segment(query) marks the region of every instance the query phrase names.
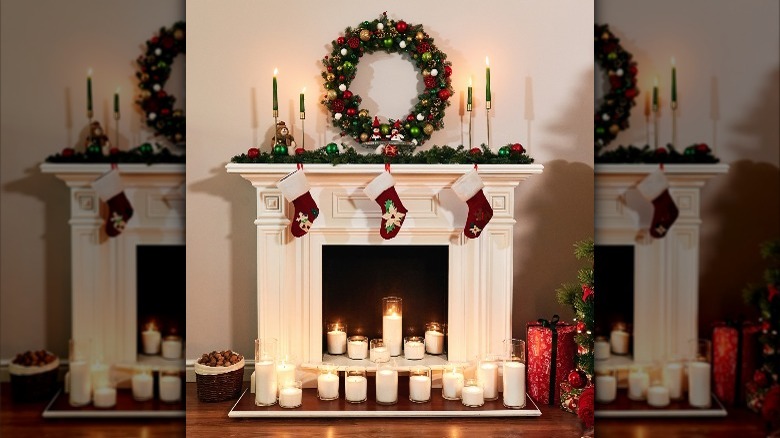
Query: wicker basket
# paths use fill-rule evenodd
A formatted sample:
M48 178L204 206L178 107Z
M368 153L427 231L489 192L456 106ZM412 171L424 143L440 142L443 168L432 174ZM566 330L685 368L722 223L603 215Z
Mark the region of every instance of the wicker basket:
M198 399L202 402L219 402L238 398L241 394L244 372L244 361L243 358L240 362L229 367L221 368L205 366L200 364L195 364L196 382Z
M26 367L14 364L9 365L9 369L12 397L13 400L19 402L33 402L47 400L52 397L57 388L57 380L59 372L59 361L58 359L51 363L41 367Z

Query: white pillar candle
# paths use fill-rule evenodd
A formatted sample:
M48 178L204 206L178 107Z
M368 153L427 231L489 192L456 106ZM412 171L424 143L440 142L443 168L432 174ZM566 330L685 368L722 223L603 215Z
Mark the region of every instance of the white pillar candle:
M464 381L464 377L463 372L452 370L442 374L442 397L449 400L457 400L461 398Z
M420 360L424 358L425 348L424 341L418 340L409 340L404 343L404 358L411 360Z
M436 331L429 330L425 332L425 349L427 353L435 355L439 355L443 353L444 339L444 334L440 332Z
M91 387L93 392L101 388L109 386L109 368L107 364L100 363L96 363L91 365L90 369Z
M498 365L493 362L484 362L479 364L477 378L483 388L483 396L485 400L494 400L498 398Z
M711 405L711 389L710 385L711 367L709 363L703 362L690 362L688 365L688 399L691 406L703 408Z
M505 407L516 408L521 408L525 406L526 402L525 380L526 374L525 364L521 362L507 361L503 365L503 403Z
M322 400L333 400L339 398L339 378L337 374L333 374L328 373L318 375L318 384L317 388L318 392L318 397Z
M616 399L617 391L617 381L615 375L598 375L595 379L595 401L602 403L610 403Z
M392 314L383 316L383 338L385 346L389 349L390 356L397 356L401 355L402 345L402 315Z
M346 332L339 330L332 330L327 333L327 348L329 354L344 354L346 351L346 338L347 340Z
M159 354L160 350L161 340L161 333L153 327L149 327L141 333L142 337L142 342L143 350L144 354L150 355Z
M109 387L102 387L95 390L93 396L93 403L96 408L110 408L116 406L117 397L117 393L115 388Z
M631 400L645 400L647 395L647 390L649 386L649 376L647 372L643 370L632 370L629 374L628 380L629 388L628 395Z
M670 405L670 394L668 389L664 386L659 385L655 385L648 388L647 395L647 399L648 405L655 407L664 407Z
M282 361L276 365L277 384L277 388L281 389L287 382L294 381L296 380L295 369L296 371L295 365L288 362Z
M367 397L367 379L362 376L348 376L345 380L345 400L352 403L359 403L365 401Z
M683 390L682 392L683 384L683 365L679 362L673 362L665 365L663 372L663 382L669 391L669 397L676 400L682 398Z
M380 404L394 404L397 402L398 386L398 374L396 370L386 369L381 369L376 374L376 402Z
M475 407L482 406L484 402L483 388L479 386L464 386L462 392L462 404L471 407Z
M301 406L302 402L302 389L295 387L284 387L279 392L279 406L285 408L295 408Z
M596 360L604 360L609 359L610 355L610 343L605 340L596 340L594 343L594 356Z
M150 373L140 373L134 375L132 378L132 388L133 398L138 401L145 401L153 398L153 379Z
M366 359L368 356L368 343L366 337L351 337L347 344L347 353L349 358L358 360L361 359Z
M370 350L370 361L375 362L382 363L390 361L390 352L387 347L377 347Z
M259 406L269 406L275 404L277 399L277 384L276 369L274 361L270 360L255 362L255 404Z
M160 376L158 387L160 400L164 402L178 402L181 398L181 379L179 376L169 375Z
M630 336L628 332L621 330L612 330L610 336L610 341L612 353L620 355L628 354L629 350L629 340Z
M91 378L89 365L86 361L80 360L70 362L69 367L70 371L69 374L70 392L69 397L70 405L75 406L83 406L89 404L91 400Z
M426 402L430 400L431 388L431 381L430 376L416 375L409 378L409 382L410 400L414 402Z
M180 359L182 355L182 339L177 336L169 336L162 340L161 348L162 350L162 357L166 359Z

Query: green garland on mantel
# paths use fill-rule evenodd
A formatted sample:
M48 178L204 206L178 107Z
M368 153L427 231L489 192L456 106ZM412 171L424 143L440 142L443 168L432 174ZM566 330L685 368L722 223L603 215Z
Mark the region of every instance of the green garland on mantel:
M361 154L351 147L345 147L344 152L331 154L322 148L311 151L307 150L298 155L277 155L266 152L260 152L256 157L251 158L245 153L232 157L231 163L329 163L334 165L345 164L382 164L386 163L397 164L531 164L535 160L525 153L497 154L483 144L480 148L473 148L467 151L462 145L455 148L448 146L434 146L429 150L414 152L407 150L400 149L395 157L390 158L383 154ZM473 150L478 149L478 153Z
M74 164L126 163L141 164L181 164L186 162L185 155L174 155L165 147L160 148L158 152L154 152L152 146L146 143L129 151L118 151L106 156L101 153L77 152L70 148L59 153L47 157L45 161L49 163Z
M616 149L603 152L595 157L595 163L598 164L608 163L613 164L655 164L659 163L672 164L712 164L717 163L721 160L714 156L708 146L703 143L690 145L684 149L683 153L678 152L673 145L669 144L665 147L660 147L657 149L651 148L648 144L641 148L631 145L627 147L621 145Z

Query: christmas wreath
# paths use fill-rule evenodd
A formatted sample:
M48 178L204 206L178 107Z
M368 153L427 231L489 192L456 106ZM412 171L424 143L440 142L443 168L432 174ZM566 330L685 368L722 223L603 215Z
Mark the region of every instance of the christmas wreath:
M638 72L636 62L632 61L632 54L626 51L619 43L619 39L609 30L608 25L595 24L594 45L594 52L597 64L607 73L610 89L604 96L601 104L594 114L595 144L596 153L616 137L618 132L629 127L629 119L631 107L635 105L635 99L639 92L636 86Z
M449 99L454 93L451 83L452 67L446 56L434 43L433 39L426 33L421 25L410 24L402 20L388 19L384 12L379 19L361 22L356 28L347 27L342 35L332 42L332 51L322 59L325 68L322 73L326 94L322 102L331 114L333 126L341 130L341 136L350 135L360 144L382 141L398 141L419 145L428 140L433 132L443 127L444 109L450 104ZM396 119L390 118L380 123L380 118L372 115L365 109L360 109L361 97L351 91L349 87L357 72L357 65L362 55L376 51L406 55L422 74L425 87L410 112Z
M163 89L170 76L173 59L180 54L185 54L185 21L179 21L169 28L160 28L159 33L146 42L146 49L144 54L138 57L137 62L139 68L135 75L139 81L140 95L137 101L145 115L147 125L153 129L159 135L163 136L175 144L184 144L186 137L184 109L173 109L176 98Z

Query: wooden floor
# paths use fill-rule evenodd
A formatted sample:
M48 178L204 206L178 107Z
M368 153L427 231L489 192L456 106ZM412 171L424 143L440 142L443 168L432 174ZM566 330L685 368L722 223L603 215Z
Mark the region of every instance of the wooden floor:
M227 415L235 401L216 403L202 403L197 400L195 383L187 383L187 414L185 435L185 423L182 419L133 421L119 420L44 420L41 415L47 403L15 403L11 400L8 383L1 383L0 388L0 437L23 437L27 436L67 438L72 437L123 437L241 437L270 436L311 438L320 436L335 437L427 437L431 436L468 437L514 436L551 438L580 436L581 427L577 417L554 407L541 405L542 416L537 418L475 419L337 419L280 420L268 419L230 419ZM743 408L729 410L729 417L706 419L598 419L596 427L596 437L651 437L674 438L722 437L757 438L766 436L759 416Z

